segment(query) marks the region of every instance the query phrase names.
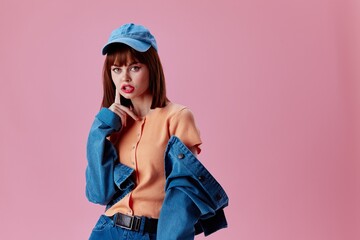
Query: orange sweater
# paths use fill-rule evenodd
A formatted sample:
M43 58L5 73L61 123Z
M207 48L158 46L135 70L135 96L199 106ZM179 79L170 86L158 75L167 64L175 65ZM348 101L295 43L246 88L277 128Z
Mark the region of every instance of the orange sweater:
M196 127L193 115L189 109L183 106L169 102L166 107L153 109L142 119L138 121L129 121L126 127L121 130L118 134L112 136L112 141L117 149L119 157L121 163L135 169L136 179L136 185L132 192L131 192L105 212L105 215L111 216L118 212L129 215L145 216L153 218L158 218L165 194L164 190L165 186L164 157L164 152L170 136L174 135L180 138L183 143L189 148L196 146L199 154L201 141L198 129Z

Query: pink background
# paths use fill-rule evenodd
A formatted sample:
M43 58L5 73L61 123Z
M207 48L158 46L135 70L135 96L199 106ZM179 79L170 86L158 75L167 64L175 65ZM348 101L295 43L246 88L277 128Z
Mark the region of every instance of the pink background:
M36 0L28 1L2 0L0 4L0 79L1 129L0 140L0 218L1 224L0 239L87 239L94 224L105 208L87 202L84 192L86 159L85 148L88 131L100 105L102 91L100 78L103 58L100 52L111 30L124 23L133 21L148 26L157 38L161 57L167 78L168 94L173 101L189 106L194 114L203 139L203 152L199 157L224 187L230 198L230 205L226 210L229 228L216 233L205 239L278 240L360 240L360 123L360 2L356 0L305 0L149 1L60 1Z

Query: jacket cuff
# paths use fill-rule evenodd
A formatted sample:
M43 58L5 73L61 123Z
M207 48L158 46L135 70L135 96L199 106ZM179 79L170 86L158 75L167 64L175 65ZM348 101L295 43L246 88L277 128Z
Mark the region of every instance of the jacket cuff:
M228 227L226 218L224 212L223 208L216 211L215 215L209 218L205 219L199 219L199 220L195 225L195 235L204 232L204 235L207 236L221 229L226 228Z
M125 190L131 188L136 184L134 182L131 178L131 176L134 171L135 170L123 164L116 164L114 168L114 182L119 189L121 190Z
M97 118L110 127L118 131L121 129L121 121L120 117L109 109L104 107L102 107L98 114L96 115L96 119Z

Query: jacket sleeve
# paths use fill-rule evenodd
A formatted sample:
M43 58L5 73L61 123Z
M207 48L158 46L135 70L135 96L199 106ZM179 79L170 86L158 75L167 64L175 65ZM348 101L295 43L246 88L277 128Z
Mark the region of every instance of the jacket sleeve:
M87 142L87 160L88 162L85 173L86 179L86 196L89 201L95 203L105 205L109 203L114 195L118 191L130 187L134 185L131 176L134 170L131 168L124 165L119 162L117 152L114 146L106 137L112 133L121 129L121 121L118 115L117 115L107 108L102 108L96 116L91 128L90 131Z
M216 231L227 227L226 219L223 210L228 204L228 198L224 190L216 180L189 149L176 136L172 136L169 141L165 153L165 171L166 175L165 194L165 198L160 212L157 235L157 240L166 240L179 239L190 240L194 239L194 235L204 232L206 237Z
M193 240L196 234L194 226L197 222L201 215L201 213L193 201L185 192L180 190L176 188L170 188L166 193L164 203L161 210L161 214L159 218L157 234L157 240L174 240L178 239L187 240Z

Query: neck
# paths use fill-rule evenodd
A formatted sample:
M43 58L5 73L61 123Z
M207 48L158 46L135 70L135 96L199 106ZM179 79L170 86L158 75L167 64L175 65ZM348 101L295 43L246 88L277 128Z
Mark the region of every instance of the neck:
M133 99L131 99L133 107L133 111L137 116L141 118L147 115L151 108L152 100L152 96L151 94L147 94L140 97Z

